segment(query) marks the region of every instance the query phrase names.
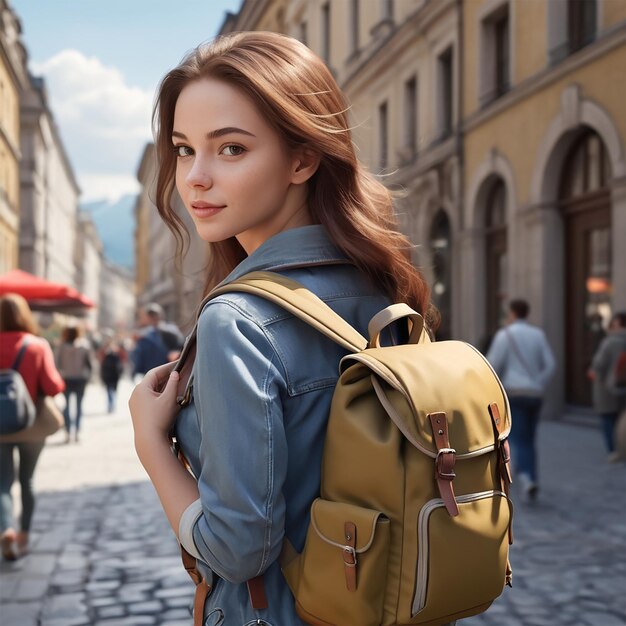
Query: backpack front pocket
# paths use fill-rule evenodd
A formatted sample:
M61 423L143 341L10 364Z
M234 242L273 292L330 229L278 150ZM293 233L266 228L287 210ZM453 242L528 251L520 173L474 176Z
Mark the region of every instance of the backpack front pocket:
M390 520L378 511L343 503L333 502L317 498L311 506L311 520L304 549L299 562L300 573L296 593L297 611L304 620L317 620L309 622L342 626L358 624L362 626L378 626L382 619L387 560L390 534Z
M418 518L418 543L419 547L415 593L412 608L413 617L419 616L415 623L425 622L492 602L502 592L506 579L508 547L508 529L511 522L511 504L505 494L499 491L488 491L456 497L460 515L453 517L449 515L442 500L436 499L427 502L422 509Z

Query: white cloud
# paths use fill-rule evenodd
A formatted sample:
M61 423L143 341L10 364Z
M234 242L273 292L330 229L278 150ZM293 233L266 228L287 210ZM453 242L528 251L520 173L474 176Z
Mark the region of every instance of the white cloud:
M113 203L117 202L122 196L129 194L137 194L140 190L140 185L135 176L128 175L86 174L80 175L78 181L82 191L80 199L81 203L86 203L106 199Z
M128 85L120 71L113 67L108 67L95 57L88 58L77 50L64 50L42 63L32 65L32 72L45 78L49 101L71 162L80 181L83 192L80 201L89 201L103 192L107 198L118 196L132 188L136 191L138 187L137 183L132 184L145 143L152 140L150 126L153 96L152 92Z

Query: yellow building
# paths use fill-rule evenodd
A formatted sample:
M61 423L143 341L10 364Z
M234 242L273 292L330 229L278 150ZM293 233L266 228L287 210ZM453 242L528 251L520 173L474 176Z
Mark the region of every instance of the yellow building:
M429 278L442 318L439 338L461 338L484 348L502 321L507 301L514 297L526 298L531 305L531 320L544 328L560 363L547 408L556 415L567 405L589 405L589 385L585 373L592 353L613 311L626 310L626 8L624 0L285 0L244 0L239 14L226 16L221 33L239 30L278 30L299 38L327 62L350 101L354 137L360 159L400 196L397 203L399 222L416 246L414 258Z
M20 149L20 93L26 82L25 66L26 62L26 52L20 38L21 29L20 22L5 0L0 0L0 275L17 266L19 246L19 197L20 181L19 177Z
M544 328L557 356L559 367L552 404L588 405L591 396L586 373L592 354L612 313L626 308L626 3L621 0L594 0L517 2L506 0L469 0L463 3L463 211L458 238L457 290L463 305L458 331L469 339L492 333L501 321L503 305L510 297L525 297L532 305L531 319Z

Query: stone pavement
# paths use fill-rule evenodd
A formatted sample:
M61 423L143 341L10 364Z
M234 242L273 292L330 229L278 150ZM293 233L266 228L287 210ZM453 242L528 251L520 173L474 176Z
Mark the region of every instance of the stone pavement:
M190 626L189 608L194 588L180 564L176 542L149 482L134 455L131 428L125 405L131 385L123 380L117 415L104 415L104 391L96 385L88 388L82 440L79 444L63 445L62 433L50 438L37 469L35 483L39 495L34 522L31 554L17 562L0 564L0 626ZM486 614L462 621L463 626L626 626L626 464L607 465L599 430L565 422L542 422L540 429L541 489L538 502L530 506L515 493L514 542L510 555L514 572L513 589L506 588Z
M181 563L176 540L162 511L155 493L134 453L131 424L127 409L127 400L132 387L128 380L122 380L117 414L107 416L104 390L98 385L90 385L85 398L81 442L64 445L62 432L49 438L35 473L35 485L38 496L32 531L32 547L29 555L18 562L0 564L0 626L151 626L190 626L190 608L194 588Z

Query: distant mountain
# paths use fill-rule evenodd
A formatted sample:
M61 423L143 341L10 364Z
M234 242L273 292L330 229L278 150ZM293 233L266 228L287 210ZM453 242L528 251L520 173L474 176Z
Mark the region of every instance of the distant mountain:
M134 270L134 234L135 228L134 207L137 195L123 195L118 201L112 202L108 200L96 201L81 204L80 209L90 213L104 247L104 256L114 263Z

